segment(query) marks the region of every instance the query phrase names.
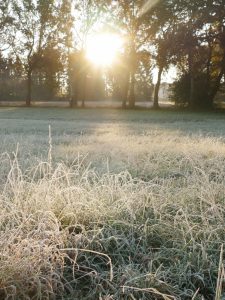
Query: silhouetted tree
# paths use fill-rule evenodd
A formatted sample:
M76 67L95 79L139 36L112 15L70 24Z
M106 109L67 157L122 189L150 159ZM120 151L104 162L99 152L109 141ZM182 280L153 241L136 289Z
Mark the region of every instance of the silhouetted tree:
M55 0L47 0L49 1L41 0L12 0L11 3L12 14L15 20L15 29L17 33L17 37L10 46L15 54L19 56L24 65L27 79L27 90L26 105L30 107L32 92L32 75L43 55L43 52L49 43L57 45L61 30L62 20L60 12L61 6L59 1Z
M176 18L176 34L173 41L177 44L176 51L177 64L181 75L174 89L177 93L182 91L182 84L185 90L188 85L187 96L183 98L191 109L199 108L212 108L215 97L219 90L225 70L225 9L223 1L220 0L216 1L200 0L198 4L193 1L183 1L171 0L171 12ZM181 99L181 95L176 94L175 99ZM189 80L189 84L187 85L187 80Z
M124 62L125 71L124 80L124 94L123 106L125 106L128 99L129 107L135 107L135 91L136 73L138 69L140 61L141 54L144 48L149 47L150 41L149 39L151 35L152 13L156 1L151 1L147 7L144 1L140 0L136 1L132 0L127 1L123 0L116 0L111 2L111 9L113 10L113 14L116 16L118 25L124 33L125 38L124 51L124 56L127 58Z

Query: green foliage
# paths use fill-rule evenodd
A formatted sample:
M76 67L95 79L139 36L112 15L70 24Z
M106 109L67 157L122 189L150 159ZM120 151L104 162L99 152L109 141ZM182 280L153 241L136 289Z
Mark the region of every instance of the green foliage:
M175 103L177 106L186 107L189 105L190 97L190 88L191 90L190 81L190 74L186 73L179 78L179 80L174 83L173 82L172 90L172 94L171 98ZM209 103L208 102L208 91L206 86L206 82L207 78L206 74L195 74L194 87L194 104L195 108L208 108Z
M74 91L81 85L80 89L84 90L85 82L88 78L88 72L83 72L83 78L74 84L75 67L71 65L70 55L76 52L85 52L88 37L99 31L118 33L124 40L123 48L117 61L111 69L98 72L99 79L95 78L97 90L102 83L109 96L113 95L121 100L125 107L127 100L132 108L135 104L135 95L139 89L140 96L146 94L146 89L151 87L152 71L155 66L159 69L158 81L155 87L154 104L158 105L158 95L160 90L161 76L171 66L176 66L181 76L177 83L176 102L188 104L191 108L202 107L212 108L216 96L220 88L225 72L225 10L223 0L199 0L197 5L195 1L165 0L139 1L111 0L104 1L98 0L71 1L67 0L6 0L0 6L0 36L1 42L0 49L7 58L15 62L18 56L23 66L23 80L26 76L27 86L27 102L29 106L32 96L33 79L40 70L40 65L43 64L46 49L52 49L52 55L55 56L54 50L59 53L59 59L54 56L56 67L54 68L48 59L46 63L50 68L52 74L44 75L51 91L47 97L51 98L58 88L66 94L71 101L75 98L84 102L83 92L75 95ZM80 63L85 71L87 62L83 58ZM93 89L93 98L97 98L98 92ZM143 62L143 53L150 55ZM79 74L82 67L78 66L77 74ZM200 87L205 84L205 91ZM58 65L60 59L62 66ZM187 73L190 81L188 84ZM60 81L55 79L60 77Z
M4 101L17 100L23 100L26 94L24 92L26 88L26 84L24 76L23 77L24 71L23 66L19 58L17 57L15 61L2 57L0 57L0 100Z
M61 54L59 50L54 48L50 45L45 49L43 50L42 57L39 59L37 64L33 73L33 94L35 99L44 100L49 99L47 100L52 100L58 97L60 93L60 78L59 74L63 72L63 66L61 58Z
M27 105L30 105L32 94L32 74L36 71L45 63L45 68L49 70L48 72L56 74L59 68L59 60L55 55L56 51L60 49L63 38L66 33L65 29L62 25L65 20L62 17L62 10L65 14L67 8L64 4L65 1L61 2L54 0L46 1L40 0L36 1L32 0L22 0L24 1L13 0L11 4L11 14L14 19L14 23L13 28L16 32L15 39L10 44L13 53L20 58L20 60L23 64L24 69L27 81ZM49 89L52 90L55 83L49 78L53 76L48 76L49 84ZM46 57L47 53L51 48L52 56L48 54L48 60ZM56 64L54 68L52 62ZM59 54L60 58L63 56Z

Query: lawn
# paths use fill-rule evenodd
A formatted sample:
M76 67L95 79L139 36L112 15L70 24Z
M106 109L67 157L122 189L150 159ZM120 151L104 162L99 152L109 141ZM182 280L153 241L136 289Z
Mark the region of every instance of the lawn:
M195 113L168 111L95 109L72 110L63 108L0 108L0 174L0 299L94 299L98 300L123 299L223 299L223 245L225 236L225 115L221 113Z

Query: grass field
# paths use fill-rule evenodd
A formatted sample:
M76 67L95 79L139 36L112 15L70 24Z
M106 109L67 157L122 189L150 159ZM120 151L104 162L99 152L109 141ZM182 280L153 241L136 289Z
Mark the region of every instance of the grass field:
M0 299L94 299L98 300L123 299L199 299L224 299L223 245L225 237L225 115L218 113L211 114L165 111L127 111L107 109L88 109L80 110L36 108L0 108L0 115L0 254Z

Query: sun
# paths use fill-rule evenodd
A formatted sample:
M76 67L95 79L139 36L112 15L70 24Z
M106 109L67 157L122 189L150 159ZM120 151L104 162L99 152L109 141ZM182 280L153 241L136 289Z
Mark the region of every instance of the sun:
M90 62L91 61L94 64L100 66L108 66L112 65L115 60L116 57L121 50L122 48L123 42L121 37L115 34L109 34L103 33L105 34L97 34L89 37L87 41L86 52L86 56Z

